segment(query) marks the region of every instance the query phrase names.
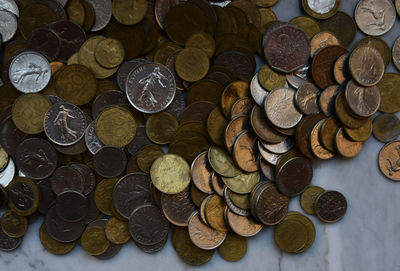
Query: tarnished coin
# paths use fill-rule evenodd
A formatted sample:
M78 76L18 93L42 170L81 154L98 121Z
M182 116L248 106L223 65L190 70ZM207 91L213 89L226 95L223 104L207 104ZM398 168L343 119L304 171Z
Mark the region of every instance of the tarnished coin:
M9 236L13 238L19 238L24 236L28 228L28 221L26 217L18 215L18 214L10 210L8 210L2 215L1 220L1 228L4 233Z
M248 97L244 97L239 99L232 105L231 112L231 119L238 116L243 115L249 115L251 111L255 104L252 98Z
M233 158L237 166L244 171L249 172L253 172L259 170L259 155L257 145L257 141L258 137L253 134L252 132L248 131L244 131L238 135L232 147Z
M334 155L332 152L327 149L323 147L320 141L320 136L322 129L322 127L326 120L323 119L316 123L311 132L309 138L311 151L317 158L325 160L332 158Z
M125 53L123 45L118 40L110 38L106 38L98 43L95 49L95 54L96 60L98 63L104 67L109 68L114 68L120 65L124 59L125 55Z
M189 220L192 215L196 210L196 207L192 201L190 197L189 187L185 189L185 190L179 193L171 195L166 194L162 194L161 199L161 206L165 217L173 224L177 226L184 227L188 226Z
M173 136L179 125L177 118L171 113L165 112L166 111L151 115L146 121L146 126L145 126L147 137L153 142L157 144L167 144L171 142Z
M4 233L0 226L0 241L1 239L0 246L0 250L6 252L10 252L18 248L22 242L23 238L15 238L11 237Z
M285 162L280 168L276 176L276 182L277 186L282 193L288 196L292 197L298 195L306 189L306 188L311 182L313 174L313 171L311 163L308 159L301 157L294 157Z
M349 127L344 127L344 131L347 137L352 140L354 141L358 141L363 142L369 139L372 133L373 127L372 120L370 116L365 123L365 124L358 128L354 129L348 128Z
M246 238L240 236L234 233L228 233L223 243L219 246L218 250L222 258L228 261L233 262L238 261L244 257L246 253L247 249L247 245Z
M373 129L372 131L376 139L384 143L392 141L397 139L400 134L400 121L396 115L392 114L384 114L377 116L373 121Z
M346 53L342 55L335 61L333 72L334 73L334 77L337 83L341 85L341 84L345 83L349 76L348 63L348 59L349 55L350 54Z
M213 173L214 173L208 161L208 151L205 151L198 155L193 162L191 166L191 177L193 181L193 184L201 191L205 193L210 194L214 193L214 191L212 187L212 181Z
M98 1L92 0L86 0L87 2L93 6L95 13L95 22L90 30L94 32L94 31L98 31L104 29L102 28L106 27L110 20L112 16L112 4L111 0L102 0Z
M341 0L332 0L320 1L306 0L302 0L302 4L303 8L307 14L317 19L326 19L331 17L336 14L340 6Z
M200 32L192 34L186 41L185 46L186 47L195 47L204 50L208 57L211 58L214 54L216 45L213 37L209 34L205 32Z
M95 204L100 211L104 214L109 216L113 215L112 207L113 205L113 200L112 196L115 185L118 181L117 177L112 179L104 179L97 184L94 194L94 198Z
M251 112L250 117L251 127L252 125L253 130L256 134L259 137L264 141L272 144L275 143L279 143L283 141L286 137L286 136L280 133L275 129L266 116L263 109L258 106L254 106Z
M385 70L383 57L381 55L378 50L371 46L366 45L364 46L360 46L355 48L351 54L349 60L349 68L352 75L355 81L361 85L366 86L372 86L377 84L381 80Z
M300 200L300 204L303 210L307 213L311 215L315 215L314 205L317 198L321 193L325 192L326 191L322 188L317 186L309 186L301 195Z
M355 11L355 18L357 25L361 31L368 35L374 36L378 36L382 35L386 33L393 27L396 17L396 13L395 8L392 1L386 0L371 1L367 0L362 0L358 2Z
M268 96L265 101L265 112L269 120L276 126L280 128L286 129L291 128L295 126L301 121L302 115L295 106L294 102L295 90L288 88L279 88L272 91Z
M258 78L259 82L263 88L269 91L271 91L276 88L284 87L286 82L286 77L284 74L277 72L269 67L270 66L266 64L261 67L261 68L258 73Z
M343 128L340 128L337 133L336 136L335 140L336 146L337 151L343 156L347 158L351 158L356 156L361 150L364 142L360 142L352 141L348 139L344 136L344 133Z
M229 230L229 226L226 222L224 215L224 210L226 206L226 204L223 198L215 194L210 197L205 206L205 217L208 225L213 229L217 231L225 232Z
M17 31L18 27L17 17L10 10L6 10L2 9L1 11L0 9L0 22L1 20L2 24L0 27L0 34L2 38L2 42L6 42L12 39ZM18 8L15 10L18 11Z
M314 57L318 51L328 46L336 45L340 45L339 39L333 33L326 31L322 31L316 34L315 34L311 40L311 56Z
M147 1L143 0L135 0L127 1L121 0L117 0L112 2L112 11L115 18L121 23L125 25L133 25L139 23L145 17L147 10Z
M208 153L208 159L211 166L214 170L215 171L219 174L226 177L235 177L242 173L241 172L234 164L232 159L229 153L225 150L219 147L215 146L210 146Z
M232 147L237 137L241 132L245 130L249 130L249 120L248 116L241 115L241 116L234 117L228 124L226 127L225 132L225 146L226 146L228 150L232 150Z
M108 220L106 225L105 228L105 233L108 240L112 243L121 245L127 243L131 237L129 232L128 223L125 221L120 220L114 217L113 217Z
M85 133L87 125L86 119L84 114L82 110L78 107L72 104L68 103L59 103L52 106L46 113L44 119L44 130L48 138L53 142L58 145L65 146L69 146L73 145L82 139Z
M198 48L192 47L187 47L179 52L176 57L175 69L180 78L188 82L194 82L199 80L205 77L209 69L209 59L206 53L202 50Z
M96 177L92 171L92 169L88 166L84 164L73 164L72 167L73 167L79 171L83 177L83 188L84 186L83 193L86 197L87 196L93 192L96 184Z
M379 109L381 112L388 113L394 113L400 110L400 94L397 90L397 87L400 83L400 75L396 73L385 73L378 85L380 92L381 99L381 103Z
M9 200L8 204L11 210L15 212L19 215L28 216L36 212L38 208L40 200L40 192L38 188L36 183L29 179L24 177L15 177L7 186Z
M251 95L254 100L259 106L263 106L265 100L268 95L268 93L261 85L258 79L258 73L256 73L253 77L250 84L250 89Z
M364 125L368 120L367 118L357 118L352 115L350 110L348 107L346 100L344 91L341 91L337 96L335 100L335 112L337 117L340 121L341 123L350 128L358 128Z
M241 173L240 175L233 177L221 177L225 185L231 190L236 193L241 194L245 194L249 193L260 180L260 176L258 170L257 172L249 173Z
M55 170L57 166L57 161L58 157L56 152L53 146L45 140L38 138L31 138L27 139L18 146L16 157L16 162L20 171L23 172L26 177L36 180L44 179L50 176Z
M390 66L392 57L391 51L389 46L386 41L378 37L368 36L358 41L354 48L365 45L368 45L373 47L377 49L380 53L384 60L385 65L385 69L386 69Z
M80 221L87 216L89 208L89 203L84 195L76 191L65 191L60 194L57 197L54 205L56 209L58 216L65 221L70 222L76 222Z
M104 145L98 138L95 129L95 121L92 121L87 127L85 133L85 140L86 146L90 153L94 154L101 149Z
M400 70L400 38L397 38L392 48L392 56L393 62L397 69Z
M116 177L120 175L124 172L127 163L127 159L126 155L124 151L116 147L110 146L105 146L99 150L93 157L93 167L97 174L105 178L112 178Z
M350 109L356 116L363 117L369 117L373 115L378 110L380 103L380 94L378 86L364 87L359 85L351 80L347 85L345 91L345 97L348 105Z
M387 144L380 150L378 158L378 164L381 171L383 175L391 180L396 181L400 181L399 163L398 163L400 156L400 141L394 141Z
M226 186L224 189L224 196L225 202L228 208L235 213L239 215L245 216L249 216L250 215L250 211L249 208L245 209L238 206L233 202L231 198L231 194L228 192L229 190ZM225 219L226 223L227 222L226 220L226 216ZM249 194L250 193L246 194L249 195Z
M332 85L327 88L321 92L318 101L319 106L322 112L323 113L324 113L326 117L328 117L332 116L335 112L335 108L334 106L336 97L341 90L341 88L337 85Z
M189 185L190 181L190 170L189 166L185 160L179 156L172 154L168 154L157 158L151 167L150 173L152 181L156 188L162 192L168 194L175 194L181 192Z
M36 93L42 90L46 87L50 80L51 74L51 70L50 65L47 59L42 55L38 53L32 51L28 51L20 54L15 57L12 61L9 68L9 73L11 77L11 82L15 88L24 93Z
M212 176L212 180L211 182L213 190L215 193L222 197L223 195L223 191L225 186L222 180L221 176L214 172L213 172Z
M51 237L47 232L45 227L45 223L43 223L40 228L39 233L39 235L40 241L44 248L51 253L57 255L64 255L69 253L75 246L75 242L63 243L56 240Z
M167 108L174 98L176 87L175 80L171 71L162 64L150 63L146 64L143 64L131 71L127 78L126 85L126 90L129 102L131 103L133 107L142 112L147 113L157 113Z
M159 146L154 144L150 144L145 146L141 148L137 154L137 160L138 166L143 172L150 173L150 170L153 163L156 159L164 155L164 153L163 149Z
M260 232L263 227L263 224L259 223L252 218L252 216L241 216L234 213L226 207L225 212L225 216L227 221L230 226L231 230L237 234L244 237L251 237L256 235Z
M319 23L321 30L330 32L337 36L339 40L341 45L347 48L351 45L354 40L357 31L357 27L353 17L346 13L339 10L335 15L328 19L320 21Z
M308 236L306 226L299 221L293 219L287 218L282 221L274 230L274 238L275 242L281 250L286 251L284 252L294 253L299 251L306 245Z
M234 103L239 99L244 97L249 96L249 85L247 82L241 81L234 81L225 88L221 96L221 107L223 114L224 112L225 117L229 119L231 115L231 110Z
M347 210L347 203L346 199L340 192L336 191L325 191L316 198L314 209L315 207L315 212L318 218L322 221L326 223L333 223L338 221L343 218Z
M50 61L54 61L58 57L60 50L60 42L56 34L50 30L45 28L39 28L33 31L32 31L27 40L28 45L27 49L30 51L34 51L39 53L46 57Z
M181 124L194 121L206 123L209 115L212 110L216 107L216 105L210 102L204 101L199 101L191 104L187 106L181 115L181 121L180 119Z
M88 227L82 234L80 241L82 247L84 251L93 256L100 255L106 252L110 245L110 241L106 238L106 235L104 229L100 227Z
M296 25L305 31L305 32L310 39L316 34L320 32L320 27L318 22L311 17L307 16L298 16L290 20L290 22Z
M65 191L69 190L73 190L79 192L83 192L84 187L83 182L84 184L84 177L76 167L68 166L62 166L57 168L51 178L51 185L53 192L58 195Z
M135 155L141 148L147 145L151 144L151 142L146 135L145 126L141 125L140 125L136 127L136 130L135 137L126 147L128 151L131 155Z
M295 95L294 99L297 107L302 113L306 115L319 113L320 111L318 104L318 99L320 91L314 84L310 83L305 83L300 86Z

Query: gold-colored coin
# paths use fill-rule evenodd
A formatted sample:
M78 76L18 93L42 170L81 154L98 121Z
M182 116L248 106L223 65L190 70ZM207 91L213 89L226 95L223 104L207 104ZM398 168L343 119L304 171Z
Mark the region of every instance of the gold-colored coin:
M344 92L342 90L337 96L335 100L335 111L336 115L342 124L348 127L353 129L358 128L364 125L368 120L368 118L360 119L358 119L352 116L349 112L348 106L346 103ZM379 87L381 91L381 107L382 105L382 89ZM399 103L400 101L400 94L399 96Z
M221 197L218 195L214 194L208 201L205 207L205 215L207 222L208 225L214 229L218 231L222 231L225 232L230 230L229 226L225 220L225 216L224 213L226 205L225 200Z
M96 96L97 96L101 93L108 90L114 90L118 89L118 88L114 82L109 79L98 79L96 80L97 84ZM132 108L130 107L129 107L130 109Z
M115 39L110 38L106 38L106 39L100 41L97 45L95 49L95 57L97 62L102 66L109 69L114 68L118 66L123 62L125 55L125 51L123 46L122 43Z
M285 87L284 86L286 82L286 76L277 72L273 70L266 64L264 65L263 65L258 74L258 78L260 83L265 90L271 91L276 88L283 87Z
M208 133L210 137L213 142L214 143L220 146L224 146L225 130L228 123L228 122L218 106L209 114L209 116L207 120L207 127Z
M103 254L109 247L110 246L110 242L106 237L106 235L104 229L99 227L88 227L83 233L80 240L82 248L90 255L94 256Z
M101 112L97 118L95 124L95 128L96 134L99 139L104 145L109 146L113 146L121 148L127 145L134 139L136 131L136 126L135 119L129 111L122 107L117 106L108 108Z
M301 195L300 200L300 204L302 208L306 213L311 215L315 215L314 204L316 199L319 195L325 191L323 188L316 186L309 186Z
M27 134L37 134L43 132L43 122L45 114L51 106L50 101L44 96L40 94L23 94L17 98L14 102L12 109L12 119L16 127L23 132Z
M190 194L191 194L191 198L194 204L198 207L200 207L202 203L209 194L207 194L201 191L194 186L196 185L191 185Z
M214 103L215 105L219 105L221 100L221 95L223 91L223 86L219 83L216 81L208 79L204 79L199 81L198 81L189 87L189 89L187 95L187 103L188 105L198 101L208 101Z
M235 165L230 155L226 150L216 146L210 146L209 150L208 155L209 162L212 168L219 174L226 177L230 178L238 176L241 172Z
M228 188L228 193L230 198L234 204L238 207L242 209L249 209L250 207L250 193L244 194L240 194L236 193L229 189Z
M23 177L18 176L13 179L6 188L8 192L8 204L11 210L21 216L29 216L33 214L37 211L40 201L40 196L41 198L40 192L36 183L30 179ZM20 197L21 190L30 195L29 198L22 198L28 202L20 205L21 195Z
M81 3L83 5L85 14L85 19L83 24L82 27L85 31L89 31L93 26L95 22L96 18L96 14L93 5L91 4L86 0L82 0Z
M352 158L356 156L361 150L364 142L360 142L352 141L348 139L344 136L343 128L340 128L336 135L335 141L336 145L336 148L341 155L347 158Z
M203 78L207 73L209 69L210 63L209 59L206 53L202 50L198 48L192 47L187 47L178 53L177 57L176 55L175 69L180 78L188 82L194 82L199 80Z
M0 143L0 172L1 172L7 167L9 160L9 156L8 154L1 145Z
M66 10L68 17L69 20L76 23L81 26L84 24L85 18L85 11L84 7L80 1L81 0L69 0Z
M43 3L32 1L30 1L25 7L21 9L18 19L18 28L20 33L26 41L32 31L38 28L45 27L51 23L57 21L58 17L54 10L47 5Z
M62 243L52 238L47 232L45 228L45 224L43 223L40 228L39 235L40 241L44 248L51 253L57 255L64 255L69 253L75 246L75 242Z
M81 64L79 62L78 53L79 52L75 53L72 55L70 57L67 62L67 65L77 64Z
M256 5L260 7L268 7L266 8L274 6L279 0L253 0L250 2L252 2Z
M225 117L229 119L231 115L231 109L233 105L237 100L241 98L250 96L249 89L249 85L247 82L243 81L235 81L228 85L224 90L221 96L221 108L225 116Z
M153 61L156 62L160 63L164 65L165 65L169 56L176 51L181 49L181 48L178 44L171 42L163 42L156 50L153 57Z
M111 215L113 214L112 209L113 202L112 201L112 195L115 184L118 182L118 178L115 178L111 179L104 179L97 184L94 194L94 200L97 207L103 214L112 216Z
M170 143L173 138L175 131L178 129L179 123L175 115L166 111L164 111L159 113L151 115L147 120L145 129L148 137L151 141L157 144L166 144Z
M294 253L300 251L306 245L308 234L306 226L297 220L295 219L286 218L280 223L275 227L274 234L274 239L279 248L284 251L290 253Z
M261 33L265 33L269 26L276 21L277 21L277 17L273 10L270 8L258 8L258 9L260 13L260 25L259 29Z
M5 83L4 85L0 86L0 110L2 110L9 105L13 103L16 98L20 96L21 93L10 83Z
M9 210L3 214L3 215L1 219L1 227L4 233L10 237L15 238L19 238L25 235L26 232L28 228L28 221L26 217L18 215L18 214L13 211Z
M400 111L400 92L398 91L398 87L400 84L400 74L394 73L385 73L382 79L377 85L380 91L381 101L379 109L381 112L388 113L394 113Z
M189 185L190 181L190 169L188 163L181 157L177 155L171 154L167 154L160 157L155 161L151 167L150 174L152 181L155 187L160 191L167 194L176 194L182 192Z
M242 173L234 177L229 178L227 177L222 176L222 179L226 186L231 190L236 193L241 194L246 194L251 192L255 185L259 182L260 176L258 171L250 173Z
M320 141L320 136L322 128L322 126L325 122L324 118L315 124L309 136L310 146L312 152L317 158L325 160L330 159L334 157L333 153L327 149L323 147Z
M149 173L152 165L155 160L164 155L164 152L160 146L154 144L150 144L141 148L137 154L137 163L140 169L141 170L146 173Z
M290 20L290 22L296 25L302 29L307 35L310 39L316 34L319 32L320 32L320 27L317 21L310 17L306 16L299 16Z
M128 242L131 236L129 231L128 222L120 220L114 217L112 217L112 218L108 220L105 229L105 233L107 238L111 243L120 245L124 244Z
M66 65L64 64L66 63L63 63L59 61L52 61L54 62L50 62L50 65L52 73L50 74L54 75L57 72Z
M298 212L294 211L288 213L286 217L289 218L294 219L302 223L307 229L307 239L306 243L304 247L295 253L301 253L305 251L311 247L315 240L316 233L315 228L313 223L309 218Z
M332 152L336 152L335 145L335 137L337 133L341 126L337 119L335 117L331 117L327 119L326 119L322 126L321 126L319 138L323 147Z
M392 114L381 114L374 119L373 124L373 133L376 139L384 143L385 143L396 140L397 138L400 134L400 121L398 117L396 115Z
M240 236L235 233L231 232L229 232L226 237L224 241L218 249L219 252L222 258L228 261L233 262L238 261L244 257L247 251L247 243L246 238Z
M133 25L138 23L143 20L146 14L148 6L146 0L114 0L112 7L112 12L117 21L125 25Z
M369 117L367 121L361 127L353 129L346 127L344 127L344 131L345 133L351 140L356 141L362 142L367 141L370 137L371 136L373 127L371 117Z
M193 34L186 40L185 47L193 47L198 48L204 51L210 59L213 56L216 48L215 40L214 39L210 34L203 32L199 32L194 34Z

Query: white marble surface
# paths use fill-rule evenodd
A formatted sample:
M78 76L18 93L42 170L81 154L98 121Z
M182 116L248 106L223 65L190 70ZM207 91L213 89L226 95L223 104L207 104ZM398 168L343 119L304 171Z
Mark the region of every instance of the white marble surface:
M358 270L385 271L400 270L400 216L399 212L400 200L400 183L391 182L382 176L377 165L377 155L383 144L371 138L364 146L360 154L352 160L336 158L331 161L315 163L312 184L321 186L326 189L340 191L347 197L348 209L346 216L339 222L334 224L325 224L310 216L315 225L316 231L316 240L312 247L303 254L293 255L280 252L273 242L273 228L264 229L259 235L248 240L248 253L241 261L234 263L226 262L216 253L212 260L201 267L191 267L180 261L169 241L166 247L160 252L154 255L149 255L142 252L131 242L123 247L116 257L107 261L98 260L88 255L78 246L67 256L55 256L44 250L40 243L38 234L41 220L30 226L24 241L17 251L10 253L0 252L0 270L26 271L31 270L63 270L67 271L82 270L92 271L113 270L233 270L302 270L313 271L327 270L334 271L339 270L354 271ZM299 0L281 0L274 8L279 20L286 21L301 14ZM396 37L400 35L400 24L398 18L395 26L384 38L391 47ZM352 14L357 1L353 0L343 0L341 9ZM291 199L290 210L300 210L299 197ZM392 66L389 71L395 71ZM361 37L359 32L357 39Z

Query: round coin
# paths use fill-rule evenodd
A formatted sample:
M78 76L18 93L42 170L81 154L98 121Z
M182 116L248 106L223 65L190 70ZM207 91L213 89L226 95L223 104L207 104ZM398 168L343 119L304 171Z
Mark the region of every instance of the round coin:
M196 207L192 201L190 197L189 187L185 189L185 190L179 193L170 195L168 194L162 194L161 199L161 206L165 217L173 224L177 226L184 227L188 226L190 217L196 211Z
M188 82L194 82L199 80L206 76L207 72L208 72L210 63L208 57L204 51L198 48L192 47L187 47L178 53L175 64L175 69L180 78Z
M81 240L81 245L83 249L86 252L90 255L94 255L93 256L102 254L108 249L110 245L110 241L106 238L106 235L104 229L99 227L89 227L82 233Z
M119 244L121 245L127 243L131 237L129 231L128 224L126 221L122 221L114 217L112 217L112 218L108 220L105 229L105 233L107 238L111 243L115 244Z
M345 96L348 105L350 109L356 116L363 117L369 117L373 115L378 109L380 104L380 95L379 88L376 86L367 87L363 87L357 84L352 80L346 85Z
M257 145L257 137L252 132L248 131L244 131L238 135L233 145L232 150L233 158L237 166L244 171L249 172L256 172L259 168L259 155Z
M397 69L400 70L400 38L397 38L394 44L393 43L392 52L392 56L393 62Z
M378 164L381 171L384 176L391 180L396 181L400 181L400 172L397 170L399 166L398 162L400 155L400 141L394 141L387 144L380 150L378 158Z
M113 178L118 176L123 173L126 167L127 163L127 159L126 155L124 151L116 147L110 146L105 146L99 150L93 157L93 167L97 174L105 178Z
M75 247L75 243L74 242L64 243L58 241L52 238L47 232L45 226L44 222L41 226L39 231L39 235L40 241L44 248L51 253L57 255L64 255L69 253Z
M343 128L340 128L337 133L336 136L335 140L336 146L337 151L343 156L347 158L351 158L356 156L361 150L364 142L360 142L352 141L348 139L344 136Z
M148 8L147 1L143 0L132 0L128 1L122 0L115 0L112 4L112 12L115 18L121 23L125 25L133 25L139 23L145 16Z
M377 84L381 80L385 70L384 61L382 56L377 49L371 46L365 45L355 48L351 54L349 60L349 68L352 75L355 81L361 85L366 86L372 86Z
M54 206L55 206L58 216L62 219L68 222L76 222L80 221L85 218L88 213L89 207L89 203L84 195L76 191L64 191L56 198Z
M323 188L316 186L310 186L301 194L300 201L301 208L308 214L313 215L315 215L314 205L316 200L319 195L325 191Z
M142 172L150 173L150 170L153 163L156 159L164 155L164 153L163 149L159 146L154 144L149 144L151 145L147 145L142 148L141 148L137 154L137 160L138 166Z
M400 75L396 73L385 73L381 81L376 85L379 87L381 99L381 103L379 107L379 111L386 113L394 113L400 110L400 94L397 90L397 87L400 83Z
M171 113L165 112L166 111L151 115L146 121L146 126L145 126L147 137L153 142L157 144L167 144L171 142L173 136L179 125L177 118Z
M15 238L19 238L24 236L28 228L28 221L26 217L18 215L18 214L10 210L8 210L2 215L1 220L1 228L4 233L10 237Z
M326 223L333 223L338 221L343 218L347 210L347 203L346 199L340 192L336 191L325 191L316 198L314 209L315 207L315 212L318 218L322 221Z
M198 155L193 162L191 166L191 177L193 181L193 183L198 189L204 193L210 194L214 193L214 191L212 187L212 181L213 173L214 173L208 161L208 151L205 151Z
M210 146L208 153L208 159L211 166L214 170L215 171L219 174L226 177L235 177L239 175L241 173L239 169L236 168L230 155L227 151L219 147L215 146Z
M7 185L8 195L9 200L8 203L10 209L19 215L23 216L27 216L31 215L37 211L39 205L40 199L40 192L35 182L27 178L23 177L16 177Z
M392 141L397 139L400 134L400 121L396 115L392 114L382 114L374 118L372 131L376 139L384 143Z
M225 239L228 234L224 231L217 231L203 223L200 219L198 212L190 218L188 227L188 231L193 244L202 249L209 250L214 249L220 246Z
M292 197L298 195L306 189L306 188L311 182L313 174L313 171L311 163L308 159L301 157L294 157L285 162L280 168L276 176L276 180L277 186L282 193L288 196Z
M317 19L326 19L331 17L336 14L340 6L341 0L331 0L320 2L322 1L302 0L302 4L303 8L307 14Z
M320 111L318 103L318 99L320 92L320 91L314 84L310 83L303 83L297 91L295 95L295 100L297 108L304 114L306 115L319 113Z

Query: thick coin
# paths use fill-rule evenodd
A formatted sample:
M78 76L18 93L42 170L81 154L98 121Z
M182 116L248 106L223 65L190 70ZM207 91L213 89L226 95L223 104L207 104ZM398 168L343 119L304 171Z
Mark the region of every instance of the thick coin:
M378 109L380 104L380 94L378 86L364 87L359 85L351 80L347 85L345 91L345 96L347 104L352 112L357 116L363 118L372 116Z
M232 147L237 137L241 132L245 130L249 130L249 120L248 116L242 115L241 116L237 116L232 119L227 125L225 131L224 141L226 146L228 150L232 150Z
M193 244L202 249L209 250L215 249L220 246L227 236L227 232L223 231L219 231L212 228L203 223L200 219L198 212L196 212L189 220L188 230L191 241L192 240Z
M259 155L257 145L257 141L258 137L253 134L252 132L248 131L244 131L238 135L232 147L233 158L237 166L242 170L248 172L256 172L259 168Z
M40 200L40 192L35 182L27 178L23 177L15 177L12 182L9 183L7 187L9 200L8 204L11 210L19 215L24 216L28 216L36 212L38 208Z
M126 90L129 102L131 103L133 107L142 112L147 113L157 113L167 108L174 98L176 87L175 80L170 70L162 64L150 63L147 64L143 64L138 67L129 73L126 83Z
M164 155L164 153L163 149L159 146L154 144L149 144L151 145L147 145L142 148L141 148L137 154L137 162L139 167L141 171L148 173L150 173L150 170L153 163L156 159Z
M24 236L28 228L28 221L26 217L18 215L18 214L10 210L8 210L2 215L1 220L1 228L4 233L10 237L15 238L19 238Z
M128 1L122 0L117 0L112 2L112 12L115 18L121 23L125 25L133 25L138 23L143 20L146 14L148 6L147 1L143 0L132 0Z
M124 48L122 44L118 40L109 38L106 38L98 43L95 49L95 53L96 61L101 65L104 67L109 68L113 68L119 66L122 62L124 60L125 54Z
M54 205L56 209L57 215L62 219L68 222L76 222L80 221L87 216L89 208L89 203L84 195L76 191L65 191L60 194L57 197Z
M179 193L170 195L168 194L162 194L161 199L161 205L164 215L172 224L177 226L184 227L188 226L190 217L196 211L196 207L192 201L190 195L189 188L186 188L185 190Z
M199 80L205 77L209 69L210 64L209 59L205 52L199 48L191 47L187 47L179 52L176 57L175 69L180 78L188 82L194 82Z
M317 198L321 193L325 192L326 191L322 188L317 186L309 186L301 195L300 200L300 204L302 208L306 213L311 215L315 215L314 205Z
M225 232L229 231L229 226L226 222L224 215L224 210L226 206L225 199L215 194L211 196L211 197L207 202L205 208L205 217L208 225L213 229L217 231Z
M346 199L340 192L336 191L325 191L316 198L315 205L315 211L318 218L322 221L326 223L333 223L338 221L343 218L347 210L347 203Z
M284 252L294 253L299 251L306 245L308 236L306 226L299 221L293 219L287 218L280 223L274 230L274 238L275 242L281 250L286 251Z
M215 146L210 146L208 153L208 159L211 166L214 170L214 171L223 176L228 177L234 177L238 176L241 172L234 164L232 159L229 153L225 150L219 147Z
M244 257L247 251L247 245L246 238L240 236L234 233L228 233L223 243L219 246L218 250L222 258L228 261L233 262L238 261Z
M69 146L73 145L82 139L85 133L87 125L86 119L84 114L82 110L78 107L72 104L68 103L59 103L52 106L46 113L44 117L44 130L48 138L53 142L58 145L65 146Z
M343 156L347 158L351 158L356 156L361 150L364 142L360 142L352 141L348 139L344 136L344 133L343 128L340 128L337 133L336 136L335 140L336 146L337 151Z
M303 8L307 14L317 19L326 19L331 17L336 14L340 6L341 0L334 0L318 1L306 0L302 0L302 4Z
M394 113L400 110L400 92L396 91L398 86L400 82L400 75L396 73L386 73L378 84L381 96L381 103L379 109L381 112L388 113Z
M400 134L400 121L396 115L392 114L384 114L377 116L373 121L373 126L372 131L376 139L384 143L392 141L397 139Z
M80 240L82 248L90 255L94 256L103 254L109 247L110 246L110 242L106 237L106 235L104 229L99 227L89 227L83 232Z
M384 65L384 61L381 55L378 50L371 46L366 45L364 46L360 46L355 48L351 54L349 60L349 68L352 75L355 81L361 85L366 86L372 86L377 84L382 78L385 69Z
M99 150L93 157L93 166L96 173L105 178L113 178L118 176L123 173L126 167L127 163L127 159L126 155L124 151L116 147L110 146L105 146Z
M40 228L39 233L39 235L40 241L44 248L51 253L57 255L63 255L67 254L72 251L72 250L75 246L75 242L63 243L58 241L52 238L47 232L45 227L45 223L43 223Z
M400 155L400 141L394 141L387 144L380 150L378 158L378 164L381 171L384 176L391 180L396 181L400 181L399 163Z
M300 157L296 157L290 159L283 164L280 168L276 176L276 183L279 190L284 194L291 197L298 195L306 189L306 188L311 182L313 174L313 171L311 163L308 159Z
M210 194L214 193L214 191L212 187L212 181L213 173L214 173L208 161L208 151L205 151L198 155L193 162L191 166L191 177L193 181L193 183L198 189L204 193Z
M325 123L325 120L321 120L317 123L316 123L311 132L309 138L311 150L312 152L317 158L325 160L332 158L335 155L327 149L323 147L320 141L320 137L322 125Z
M297 107L302 113L306 115L319 113L320 111L318 103L318 99L320 92L320 91L314 84L310 83L305 83L300 86L295 95L295 99L294 99Z
M105 233L108 240L112 243L121 245L127 243L131 237L129 231L128 224L126 221L122 221L114 217L110 218L112 219L109 219L106 225L105 229Z

